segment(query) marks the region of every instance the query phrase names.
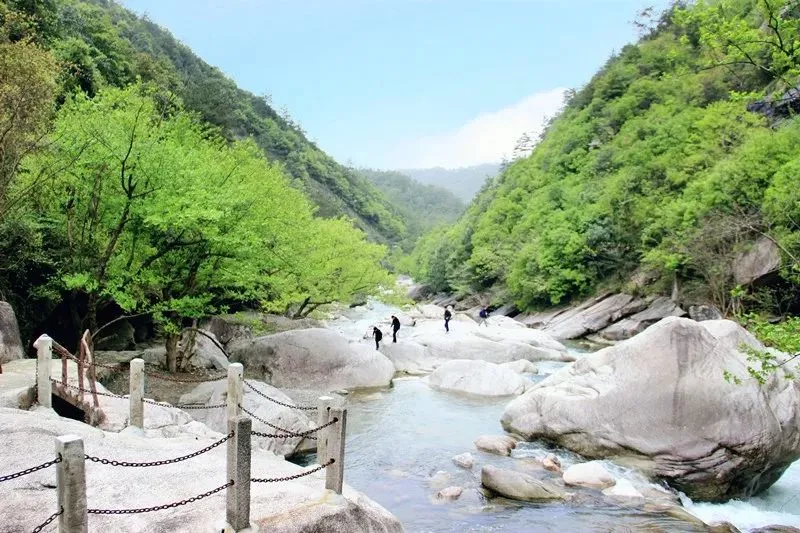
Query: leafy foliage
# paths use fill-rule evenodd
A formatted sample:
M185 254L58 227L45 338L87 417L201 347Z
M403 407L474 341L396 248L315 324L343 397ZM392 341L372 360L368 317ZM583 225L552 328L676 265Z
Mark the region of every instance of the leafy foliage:
M645 38L611 58L585 87L571 93L563 112L551 122L531 155L510 165L481 191L460 221L445 233L424 238L413 253L413 274L443 290L463 292L496 286L508 291L521 309L553 305L594 291L601 284L623 286L637 269L655 273L662 281L651 288L656 291L676 278L694 291L690 298L728 306L730 290L735 287L730 263L747 243L767 234L781 247L785 260L782 275L790 290L798 292L797 259L800 254L800 219L797 212L797 163L800 152L800 120L791 117L778 124L747 110L748 104L786 89L786 81L797 80L800 37L796 30L799 13L794 1L721 0L673 6ZM739 223L719 234L724 220Z

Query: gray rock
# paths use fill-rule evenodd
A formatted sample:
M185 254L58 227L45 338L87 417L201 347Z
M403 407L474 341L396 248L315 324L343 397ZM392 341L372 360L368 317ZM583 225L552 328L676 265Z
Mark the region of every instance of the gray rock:
M742 285L748 285L768 274L775 271L780 267L781 261L781 255L780 250L774 242L766 237L761 237L755 241L749 249L739 254L734 262L734 278L736 283Z
M432 296L434 292L431 286L424 284L417 284L409 287L407 294L409 298L415 301L421 301Z
M724 318L720 311L716 307L707 305L694 305L689 307L689 317L695 321L718 320Z
M671 300L665 297L659 297L654 300L647 309L634 314L606 328L600 332L600 336L605 339L613 341L617 341L627 339L643 331L651 325L668 316L685 316L686 312Z
M504 497L524 501L535 501L559 499L564 499L565 493L561 488L551 482L539 480L527 474L506 469L502 469L491 465L487 465L482 468L481 475L481 483L485 487Z
M485 396L498 396L519 395L532 386L531 382L512 370L500 365L478 360L451 360L438 367L429 376L424 379L432 388L449 391Z
M750 533L800 533L800 529L792 526L774 525L771 525L759 528L750 530Z
M545 438L590 458L618 456L633 458L647 473L663 479L695 500L723 501L732 498L746 498L770 486L800 454L800 395L792 382L776 374L762 387L750 379L738 386L723 379L723 371L747 377L747 358L736 349L743 341L758 348L760 344L738 325L729 321L697 321L669 316L631 339L584 357L548 378L508 405L501 419L504 428L528 439Z
M449 486L439 491L435 496L436 500L445 501L453 501L459 498L463 492L463 488L458 486Z
M516 440L511 437L503 435L497 436L489 435L485 435L477 438L474 443L477 449L488 453L507 456L510 455L512 450L516 447Z
M591 461L586 463L578 463L571 466L564 471L563 478L565 484L570 485L597 488L605 488L615 485L615 479L605 468L602 464L597 461Z
M200 326L203 329L211 332L226 347L240 341L247 341L253 338L252 330L250 326L244 323L241 317L237 317L233 315L221 315L212 317L203 321ZM257 320L254 314L253 321Z
M17 321L12 306L6 302L0 300L0 364L19 359L24 358L24 351L22 345Z
M454 456L452 459L454 463L458 466L462 468L471 469L474 465L474 458L471 453L467 452L462 454Z
M529 361L525 360L518 360L513 362L503 363L499 365L510 370L518 374L538 374L538 370L537 366Z
M257 338L247 342L235 343L230 352L231 362L242 362L249 371L262 374L265 381L277 387L307 389L325 391L388 386L396 370L391 361L375 349L372 343L349 343L345 338L330 330L315 328L289 331Z
M550 453L542 459L541 463L546 470L558 473L561 473L562 469L561 462L555 454Z
M490 316L500 316L515 317L521 313L514 304L505 304L491 311Z
M627 294L616 294L600 300L585 308L579 307L561 314L551 321L543 330L557 339L572 339L582 337L588 334L596 332L608 326L612 321L612 317L620 317L623 309L636 309L630 305L637 299Z
M197 332L195 339L195 348L193 356L191 360L191 365L201 368L223 370L227 370L229 363L228 359L225 353L214 341L220 342L212 332L204 331L206 335Z
M122 351L135 349L135 329L131 323L127 320L123 319L113 323L99 332L99 338L95 342L96 350L113 351Z

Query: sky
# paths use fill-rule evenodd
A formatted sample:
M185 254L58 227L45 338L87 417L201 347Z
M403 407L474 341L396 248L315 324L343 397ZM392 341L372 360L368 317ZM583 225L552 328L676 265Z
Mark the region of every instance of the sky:
M319 146L342 163L375 168L461 167L501 160L512 153L516 140L524 133L537 134L545 120L559 112L564 89L582 87L613 53L638 37L632 22L641 9L653 5L663 9L668 0L120 0L123 5L167 28L207 62L218 67L245 89L260 95L270 95L275 109L285 108Z

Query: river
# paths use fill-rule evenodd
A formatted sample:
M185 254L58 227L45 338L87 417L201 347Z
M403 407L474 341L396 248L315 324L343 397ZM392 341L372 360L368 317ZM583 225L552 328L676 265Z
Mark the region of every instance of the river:
M388 390L355 392L348 396L348 435L346 447L346 482L383 505L400 519L410 533L440 532L605 531L701 531L705 529L669 515L610 504L596 491L583 491L580 498L568 503L526 503L497 498L487 498L480 489L480 465L491 464L519 469L519 459L554 451L565 467L582 459L567 451L550 447L543 443L521 443L509 458L479 453L472 443L478 435L503 433L499 420L510 398L488 398L460 395L433 390L417 378L399 378ZM744 502L734 501L723 504L693 503L684 497L686 509L707 523L728 521L744 531L773 524L800 526L800 466L796 462L774 486L761 495ZM397 309L380 303L372 303L367 307L353 309L329 323L330 327L351 338L360 338L371 325L385 319ZM454 484L465 489L456 502L437 503L433 497L440 488ZM469 451L476 457L476 466L470 471L456 467L451 457ZM607 467L618 477L642 480L640 473L607 463ZM565 364L548 362L539 364L541 374L531 378L539 381ZM573 351L580 354L582 349L574 346ZM448 474L436 476L440 470Z

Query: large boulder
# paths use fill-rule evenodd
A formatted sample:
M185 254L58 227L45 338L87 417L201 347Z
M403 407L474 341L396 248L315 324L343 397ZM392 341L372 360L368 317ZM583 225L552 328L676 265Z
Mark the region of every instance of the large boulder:
M105 432L76 421L62 418L50 412L0 408L0 432L3 436L0 458L4 473L19 471L54 458L54 436L71 434L82 437L86 454L106 459L139 462L170 459L196 452L220 440L224 435L207 429L208 434L178 433L169 438ZM321 471L286 483L250 483L250 518L261 530L280 533L324 531L328 533L347 533L358 531L401 533L403 528L400 522L385 509L346 485L340 497L325 489L325 472ZM108 509L125 509L156 506L197 496L226 483L227 446L222 444L195 458L154 468L123 468L91 462L86 463L86 498L91 508ZM223 490L191 504L144 514L91 515L89 531L139 532L158 533L224 531L226 496ZM55 467L51 467L32 473L13 482L15 490L6 490L3 494L2 531L30 531L57 509L53 487L56 481ZM302 473L310 468L294 465L268 451L254 447L251 452L252 478L286 477Z
M17 321L12 306L6 302L0 300L0 365L10 361L20 359L24 357L24 351L22 345Z
M229 362L226 353L220 348L221 344L214 334L208 331L201 330L203 333L196 333L195 340L195 349L191 363L198 368L213 369L224 371L228 368Z
M201 328L210 332L226 347L240 341L247 341L253 339L252 329L252 325L261 323L255 314L246 319L244 316L234 315L222 315L210 317L201 323Z
M503 366L479 360L452 360L443 364L426 377L425 381L433 388L448 391L459 392L484 396L498 396L519 395L533 385L531 381L524 378L512 370Z
M95 343L96 349L100 350L119 351L130 350L135 349L135 328L127 319L119 320L100 330L99 338Z
M484 452L507 456L511 454L511 452L516 446L517 441L512 437L505 435L481 435L474 442L475 447Z
M627 294L615 294L597 301L588 307L580 306L557 316L543 329L556 339L572 339L579 338L603 329L613 322L622 318L627 314L633 313L635 309L639 309L639 299Z
M749 249L738 255L734 262L734 278L736 283L742 285L748 285L770 273L775 271L780 267L781 261L781 252L777 245L770 239L766 237L761 237L755 241Z
M722 319L724 318L720 311L716 307L708 305L691 305L688 312L690 318L697 321L716 320Z
M391 361L375 349L371 343L348 342L344 337L328 329L314 328L310 329L295 330L257 338L247 342L235 343L230 352L231 361L243 363L248 370L263 375L265 381L277 387L325 391L388 386L396 370Z
M439 361L428 357L425 347L415 342L402 340L397 343L388 342L383 344L380 351L392 362L396 371L411 374L415 374L428 373L432 371L434 366Z
M615 479L599 461L591 461L584 463L578 463L571 466L563 472L563 481L568 485L596 488L605 488L615 484Z
M643 331L648 327L662 319L669 316L685 316L686 312L670 299L665 297L657 297L645 310L638 312L611 325L600 332L600 336L605 339L615 341L627 339Z
M295 433L300 433L316 427L302 411L271 402L245 384L243 388L243 400L244 414L251 416L254 431L269 434L285 434L272 425ZM220 405L226 403L227 395L227 379L199 384L194 390L180 397L180 404ZM261 448L283 456L290 456L296 452L304 439L300 437L274 438L257 436L252 438ZM227 433L228 421L226 408L192 409L192 416L217 432ZM247 381L255 388L266 396L288 405L295 405L292 399L279 390L265 383L253 381Z
M499 468L491 465L487 465L482 468L481 475L481 482L483 486L502 496L512 499L524 501L558 500L565 498L565 492L553 482L537 479L530 475L516 471Z
M747 358L737 350L742 342L761 349L761 345L737 324L727 321L696 322L685 318L668 317L631 339L587 356L544 380L508 405L501 420L505 429L529 439L544 438L589 457L633 456L639 466L695 499L717 501L747 497L769 487L800 454L800 411L797 385L781 376L775 375L763 386L746 378L740 386L729 382L722 377L725 371L741 377L747 376Z

